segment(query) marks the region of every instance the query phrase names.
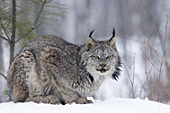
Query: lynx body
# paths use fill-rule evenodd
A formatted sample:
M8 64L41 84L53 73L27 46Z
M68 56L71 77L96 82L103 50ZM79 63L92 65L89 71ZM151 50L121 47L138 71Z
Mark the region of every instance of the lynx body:
M19 52L14 59L10 66L8 74L8 80L9 90L12 98L14 102L24 102L33 101L39 103L41 102L54 104L59 103L63 104L75 102L81 104L86 103L90 103L90 101L86 100L86 97L93 96L100 86L105 78L110 77L117 79L120 72L120 68L121 64L120 58L116 48L116 40L114 32L112 37L110 40L102 41L96 41L91 37L93 30L87 39L86 44L81 46L75 45L68 42L58 37L54 36L47 36L41 37L30 43Z

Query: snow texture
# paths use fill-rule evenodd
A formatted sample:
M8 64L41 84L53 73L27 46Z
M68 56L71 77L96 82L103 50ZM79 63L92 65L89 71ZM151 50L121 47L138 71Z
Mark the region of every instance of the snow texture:
M84 105L76 104L58 105L42 104L37 104L32 102L22 103L15 103L11 102L1 103L0 106L0 113L170 113L170 106L168 105L163 104L155 102L149 101L150 100L133 99L117 98L113 98L103 101L97 101L92 104L86 104Z

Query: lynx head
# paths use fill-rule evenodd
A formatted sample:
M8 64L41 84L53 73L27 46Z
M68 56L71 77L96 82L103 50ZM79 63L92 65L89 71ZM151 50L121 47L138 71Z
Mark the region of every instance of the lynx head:
M113 29L113 35L109 40L103 41L98 41L94 40L91 36L93 34L94 30L92 31L86 41L85 51L82 55L82 59L84 63L86 66L87 71L95 78L102 76L109 77L113 77L116 81L121 70L119 69L121 65L121 61L119 55L117 51L116 44L115 29Z

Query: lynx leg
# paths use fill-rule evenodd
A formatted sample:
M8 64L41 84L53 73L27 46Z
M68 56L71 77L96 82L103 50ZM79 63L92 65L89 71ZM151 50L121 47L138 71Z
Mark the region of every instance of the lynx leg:
M36 76L36 71L35 64L36 66L35 58L32 52L28 51L24 51L24 52L17 56L13 62L12 63L9 70L8 77L8 83L11 96L14 102L23 102L30 96L30 92L29 88L33 88L30 86L32 85L30 81L31 80L33 80L33 78L32 76ZM39 82L34 82L37 83ZM31 77L32 79L30 79Z
M60 104L60 103L59 99L55 96L51 95L47 96L39 96L31 97L26 99L26 102L28 102L32 101L36 103L42 103L40 102L44 103L55 104Z
M13 94L12 97L15 103L16 102L24 102L27 97L28 97L27 92L27 90L22 86L18 86L14 85L13 89L13 93L12 91Z

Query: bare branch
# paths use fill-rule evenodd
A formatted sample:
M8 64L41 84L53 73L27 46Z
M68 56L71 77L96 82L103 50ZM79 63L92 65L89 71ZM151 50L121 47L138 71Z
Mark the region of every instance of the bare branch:
M144 91L144 87L146 83L146 81L147 81L153 67L153 65L151 65L151 67L148 73L147 68L148 70L147 61L147 57L145 55L145 71L146 77L141 87L141 90L139 92L139 98L141 96L143 89ZM146 52L146 42L144 38L144 49Z
M165 70L170 69L170 66L164 69L161 70L163 71L167 71Z
M158 96L157 101L161 100L160 99L160 80L162 71L162 67L164 63L165 59L164 60L166 49L165 50L166 42L166 36L167 32L168 20L168 13L167 15L167 19L166 23L165 32L164 45L164 49L162 57L162 60L160 66L160 70L159 68L160 72L159 70L158 83Z
M125 68L130 81L132 84L132 81L128 70L125 64L123 63L122 63Z
M132 85L132 90L133 98L135 98L134 85L135 80L134 82L135 72L135 54L134 52L133 65L133 77L131 85Z
M7 77L3 74L0 72L0 74L6 81L7 79Z
M154 50L157 57L159 63L161 63L160 59L159 58L158 52L155 50Z
M147 80L147 81L153 67L153 64L150 69L149 72L146 72L147 77L146 78L142 86L141 89L140 93L139 93L139 98L141 96L143 88L143 90ZM146 71L147 71L147 70Z
M144 50L146 50L146 42L144 38ZM147 66L146 68L147 65L145 65L145 71L147 72ZM146 64L147 60L146 59L146 55L145 57L145 64Z
M131 78L126 66L124 63L122 63L124 66L127 72L127 74L129 78L132 88L132 97L135 98L134 85L134 74L135 76L134 71L133 69L133 78ZM134 68L134 67L133 66L133 68Z
M0 37L1 38L9 43L9 40L3 36L1 34Z
M135 54L134 52L133 64L133 81L134 83L135 71Z
M161 71L153 64L155 63L152 63L148 56L146 54L142 48L141 50L143 51L144 55L148 60L150 63L151 64L152 64L155 69L159 71Z
M164 58L166 50L165 51L166 39L167 35L166 37L167 33L167 29L168 23L168 13L167 15L167 19L166 24L165 31L164 44L164 49L162 59L162 63L164 63Z
M45 5L47 1L45 0L40 2L42 2L42 3L41 7L36 18L34 22L34 25L35 27L39 19Z
M4 30L5 34L7 37L10 42L10 37L9 37L7 32L0 18L0 23L3 30Z

